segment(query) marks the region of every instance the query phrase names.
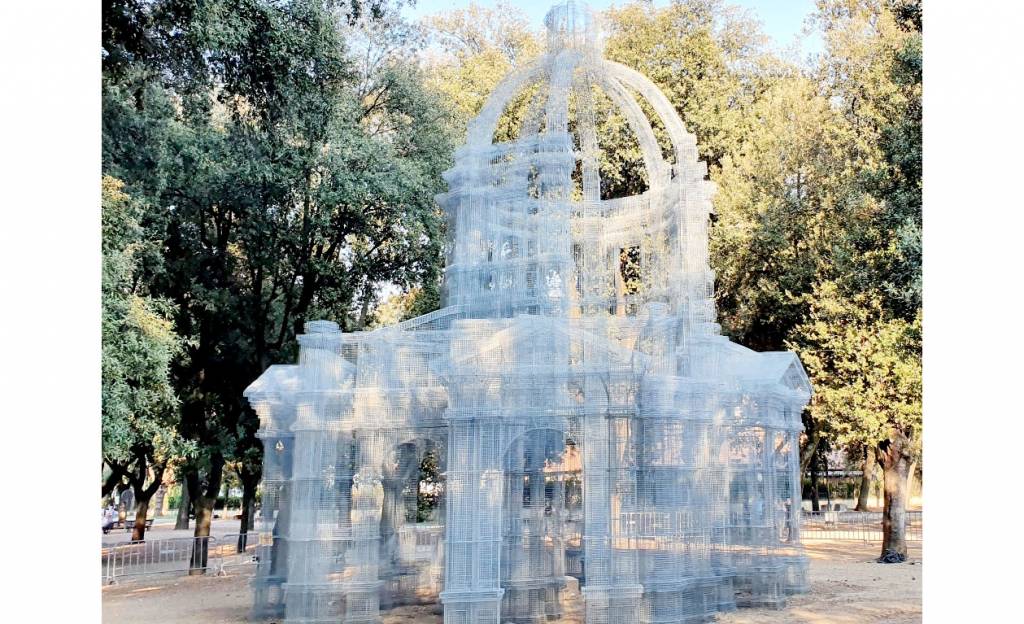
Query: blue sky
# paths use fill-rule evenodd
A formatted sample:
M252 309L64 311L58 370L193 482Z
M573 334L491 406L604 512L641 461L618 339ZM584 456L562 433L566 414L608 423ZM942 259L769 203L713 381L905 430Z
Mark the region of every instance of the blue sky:
M730 4L737 5L749 9L754 16L762 22L764 32L772 38L779 47L789 47L798 37L805 19L814 8L814 0L725 0ZM417 5L406 9L407 15L413 18L467 6L471 0L417 0ZM522 0L514 3L524 11L536 29L541 27L543 18L547 11L558 0ZM811 36L803 39L800 48L803 55L821 51L821 43L819 37ZM586 3L596 10L601 10L613 5L620 6L628 3L622 0L591 0ZM476 0L477 4L483 6L493 6L497 0ZM654 0L655 6L666 6L670 0Z

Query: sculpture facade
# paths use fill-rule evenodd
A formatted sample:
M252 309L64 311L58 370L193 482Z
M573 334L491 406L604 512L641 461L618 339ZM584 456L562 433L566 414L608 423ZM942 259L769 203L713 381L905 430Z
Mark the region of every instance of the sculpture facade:
M548 13L548 54L501 83L472 124L447 178L450 192L438 197L450 220L444 308L425 316L371 332L343 333L330 321L307 322L298 365L271 366L245 393L260 417L265 456L256 594L256 615L280 613L286 622L377 622L381 608L405 602L442 602L445 624L541 623L560 618L591 623L705 622L713 613L749 605L781 606L788 594L806 590L806 562L799 541L798 435L811 386L793 353L756 353L726 340L716 322L706 233L713 189L695 144L664 95L638 72L603 59L592 14L570 2ZM603 198L596 121L609 102L625 117L641 151L649 189L635 197ZM519 102L519 127L512 141L493 141L499 118ZM655 123L671 141L671 150L658 145ZM649 120L639 100L658 118Z

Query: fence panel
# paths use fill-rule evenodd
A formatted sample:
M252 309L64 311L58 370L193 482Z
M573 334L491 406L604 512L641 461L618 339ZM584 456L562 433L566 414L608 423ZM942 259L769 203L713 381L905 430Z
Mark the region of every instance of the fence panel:
M882 512L834 511L803 511L802 518L801 539L809 541L818 540L855 540L869 542L882 542ZM923 541L923 511L907 511L906 516L906 540L911 541Z
M215 557L216 564L211 563L211 567L215 567L219 574L224 574L227 568L250 565L254 565L257 561L257 550L259 539L258 532L252 531L244 534L237 533L224 535L217 538L217 544L211 549L211 562Z
M185 537L127 542L104 547L101 551L101 566L104 583L113 583L122 578L149 575L175 573L182 574L194 569L216 569L216 560L210 550L216 548L216 537Z
M188 537L126 542L103 547L101 554L102 579L106 583L113 583L120 579L157 574L186 574L192 569L203 569L223 574L228 568L252 565L257 562L258 535L254 532L229 534L218 537ZM830 511L802 511L801 539L806 541L823 540L851 540L869 542L882 542L882 512ZM907 511L906 537L908 541L921 542L923 538L923 511ZM411 548L418 553L424 545L417 542ZM205 566L203 562L203 550L206 554Z

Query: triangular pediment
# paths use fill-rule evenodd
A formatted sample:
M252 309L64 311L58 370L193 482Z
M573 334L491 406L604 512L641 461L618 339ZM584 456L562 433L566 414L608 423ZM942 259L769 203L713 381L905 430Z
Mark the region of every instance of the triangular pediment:
M791 389L804 392L809 395L813 395L813 388L805 370L796 354L792 354L792 360L785 370L780 380L781 384Z

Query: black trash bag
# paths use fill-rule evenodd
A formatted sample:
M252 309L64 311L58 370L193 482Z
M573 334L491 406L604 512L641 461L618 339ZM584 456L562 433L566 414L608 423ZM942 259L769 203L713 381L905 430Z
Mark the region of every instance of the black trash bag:
M877 562L882 563L902 563L906 561L906 556L892 549L886 549L885 553L877 559Z

